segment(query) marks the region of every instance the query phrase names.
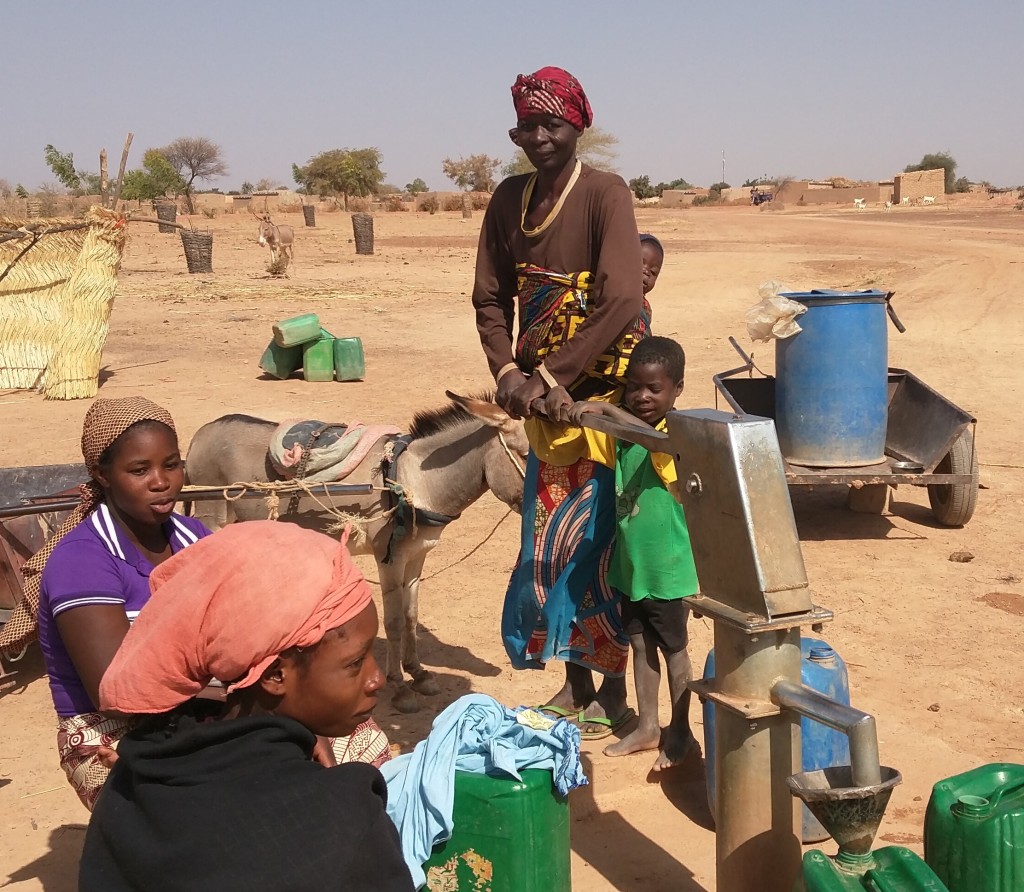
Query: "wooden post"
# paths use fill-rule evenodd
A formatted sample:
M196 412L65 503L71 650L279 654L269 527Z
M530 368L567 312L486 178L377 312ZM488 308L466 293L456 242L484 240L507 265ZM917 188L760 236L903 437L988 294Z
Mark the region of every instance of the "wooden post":
M105 148L100 150L100 206L107 207L108 186L107 153Z
M129 132L126 137L120 162L117 180L111 203L111 208L116 210L119 202L122 190L124 177L129 150L133 139L133 133Z

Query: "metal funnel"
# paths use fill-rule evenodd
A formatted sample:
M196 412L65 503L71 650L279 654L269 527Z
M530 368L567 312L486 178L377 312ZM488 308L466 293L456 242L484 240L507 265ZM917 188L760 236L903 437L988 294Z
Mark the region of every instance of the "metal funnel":
M840 851L854 855L865 855L869 853L894 787L902 781L901 773L892 767L880 767L881 784L860 787L852 786L852 770L850 766L838 766L793 775L787 778L791 793L803 801L813 814L839 845Z

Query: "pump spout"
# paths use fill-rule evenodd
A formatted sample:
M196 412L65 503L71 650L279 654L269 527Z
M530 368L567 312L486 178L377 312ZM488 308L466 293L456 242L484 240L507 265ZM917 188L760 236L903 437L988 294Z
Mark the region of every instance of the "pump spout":
M881 783L881 775L875 717L856 709L836 702L816 691L794 681L778 680L771 689L771 700L776 705L790 710L846 734L849 739L853 785L857 787L871 787Z

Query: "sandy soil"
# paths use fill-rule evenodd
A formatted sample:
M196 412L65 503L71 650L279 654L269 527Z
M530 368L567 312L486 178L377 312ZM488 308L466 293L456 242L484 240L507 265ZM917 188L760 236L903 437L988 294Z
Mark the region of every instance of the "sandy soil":
M761 282L774 277L795 287L875 287L892 289L907 334L891 336L891 365L905 367L977 416L983 488L974 520L963 529L942 529L932 522L926 491L902 486L882 517L846 512L844 491L826 487L794 494L795 511L816 602L835 610L836 620L824 633L848 661L855 705L877 715L883 761L904 774L879 837L921 851L924 808L935 781L986 762L1022 760L1023 736L1024 567L1018 513L1024 494L1017 423L1024 374L1012 359L1024 349L1024 213L979 206L878 211L728 208L638 212L640 227L663 238L669 255L653 300L657 331L678 337L689 354L683 408L715 405L711 375L739 364L726 338L744 335L743 316ZM440 404L445 388L468 391L489 385L468 300L480 216L378 214L376 255L356 257L347 216L321 214L317 230L304 230L295 214L298 260L290 280L268 280L250 219L230 216L201 222L215 233L214 275L187 275L178 237L133 225L104 359L102 396L145 393L171 409L185 443L198 426L226 412L405 422L416 409ZM559 672L513 673L497 636L501 599L517 548L517 521L489 494L453 525L427 565L421 600L422 654L444 687L416 716L402 716L383 704L377 719L406 749L424 735L435 712L464 692L483 691L510 703L539 702L558 685ZM592 785L573 794L573 870L576 889L713 890L714 840L699 762L658 777L648 776L653 754L610 761L591 743L585 756ZM63 778L54 751L54 719L37 649L18 666L18 683L0 699L0 873L11 890L72 891L87 816ZM367 353L367 379L354 385L262 380L256 366L275 319L314 310L335 335L360 335ZM86 402L48 403L33 393L0 394L0 466L75 461ZM713 636L707 620L692 621L692 658L700 668ZM759 345L755 359L769 371L774 350ZM958 549L974 553L972 563L949 562ZM700 711L693 705L694 730L701 737Z

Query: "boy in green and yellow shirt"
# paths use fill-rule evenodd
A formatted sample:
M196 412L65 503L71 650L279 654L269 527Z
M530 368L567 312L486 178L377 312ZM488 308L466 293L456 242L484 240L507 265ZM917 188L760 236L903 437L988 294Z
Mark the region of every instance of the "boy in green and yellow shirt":
M591 459L615 468L617 536L607 578L609 584L623 593L622 624L631 641L639 716L638 727L623 739L605 748L605 755L620 756L652 749L660 749L653 770L659 771L680 763L697 745L688 723L690 693L686 685L692 672L686 648L688 609L685 598L698 593L698 582L682 507L675 496L676 474L672 457L588 429L583 432ZM578 402L568 412L569 419L577 425L584 414L597 413L635 425L638 420L657 430L665 430L665 417L682 391L685 359L682 348L669 338L647 337L634 348L626 374L627 381L621 406L598 402ZM657 705L661 672L659 650L666 663L673 714L663 736Z

